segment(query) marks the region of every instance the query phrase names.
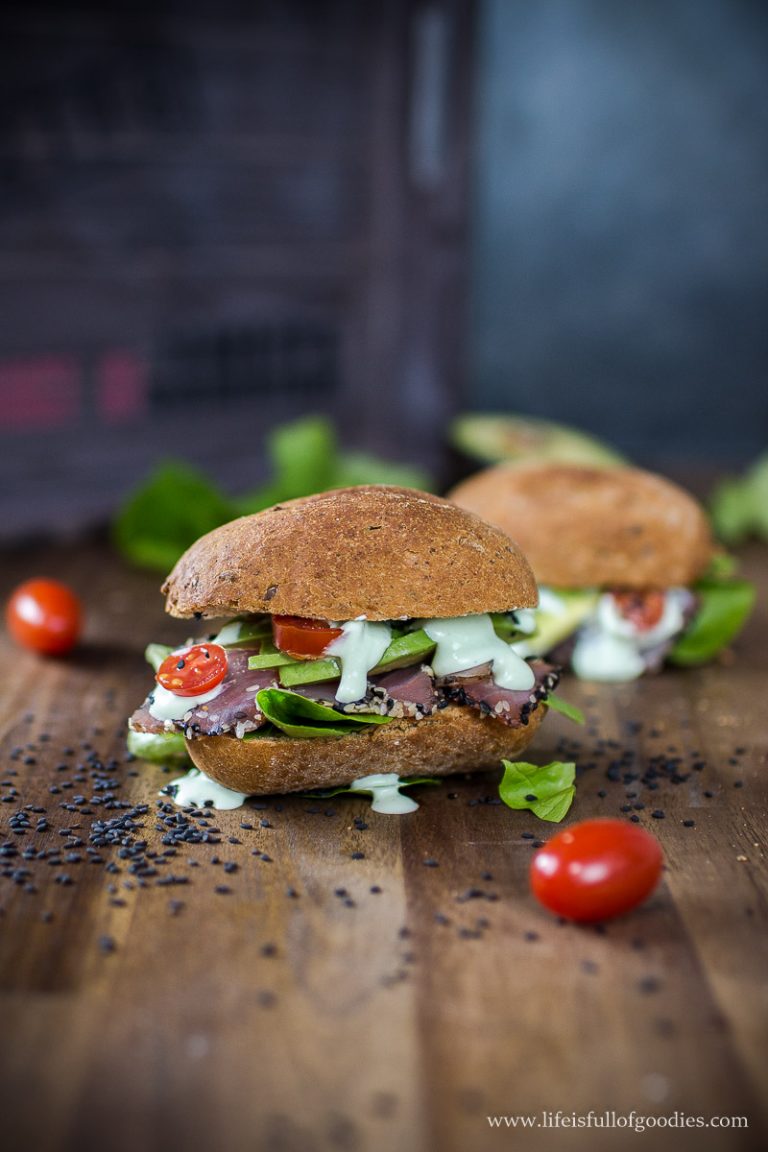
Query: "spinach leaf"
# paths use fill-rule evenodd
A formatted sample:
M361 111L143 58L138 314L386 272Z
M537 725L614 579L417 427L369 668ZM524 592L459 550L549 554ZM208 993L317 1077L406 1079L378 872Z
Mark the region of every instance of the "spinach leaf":
M693 585L692 589L700 601L699 609L691 623L669 653L668 659L673 663L681 665L697 665L709 661L738 634L752 611L755 599L755 587L747 581L721 581L705 579Z
M390 718L376 714L358 713L341 713L330 707L292 692L277 688L265 688L256 693L256 702L266 719L287 735L296 738L338 738L363 729L367 725L379 725L389 723Z
M169 461L155 469L148 480L130 496L117 515L112 532L114 544L124 557L138 566L168 571L184 551L201 536L237 515L237 509L204 476L184 463Z

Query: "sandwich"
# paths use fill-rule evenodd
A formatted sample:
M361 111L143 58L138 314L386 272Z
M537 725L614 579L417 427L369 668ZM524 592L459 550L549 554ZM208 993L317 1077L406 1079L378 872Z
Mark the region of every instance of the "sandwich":
M448 495L458 506L482 516L512 536L526 552L539 585L539 606L518 615L524 634L513 640L514 650L526 657L547 655L588 681L628 681L661 668L665 661L694 665L710 660L734 638L751 610L755 592L748 583L728 578L728 559L716 549L704 510L688 492L660 476L630 467L592 467L564 462L491 466L459 484Z
M207 777L240 794L282 793L348 785L378 773L426 777L498 767L502 758L515 759L536 733L559 675L547 662L522 658L508 643L518 632L518 613L537 605L537 586L525 555L503 532L451 503L416 490L385 486L360 486L293 500L223 525L199 539L179 560L162 587L170 615L197 621L195 638L175 649L153 644L146 651L157 677L145 701L129 720L131 750L147 758L168 759L177 751L185 752ZM202 624L209 617L221 622L214 630Z

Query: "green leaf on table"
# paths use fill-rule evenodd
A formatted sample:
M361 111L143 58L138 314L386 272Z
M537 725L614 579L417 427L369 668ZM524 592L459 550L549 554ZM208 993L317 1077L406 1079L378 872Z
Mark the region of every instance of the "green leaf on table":
M585 723L585 718L583 713L579 708L552 692L550 692L545 700L545 704L574 722L575 723L583 726Z
M338 738L363 729L368 725L380 725L389 723L390 717L366 713L340 713L333 708L284 689L266 688L256 693L256 702L266 719L287 735L296 738Z
M275 427L266 438L266 451L272 466L273 476L271 482L238 501L238 507L245 513L257 511L277 503L329 489L334 486L337 463L337 448L335 432L332 423L323 416L309 416Z
M741 479L724 479L715 489L710 500L710 511L715 530L719 538L729 545L739 544L751 536L768 539L768 453L765 453L754 463Z
M731 642L740 631L751 613L755 599L755 587L747 581L719 581L706 579L693 584L692 589L699 600L699 608L691 623L669 653L668 659L676 665L697 665L709 661Z
M529 810L540 819L551 822L560 822L569 810L575 794L575 763L552 762L544 767L524 762L513 762L502 760L505 771L499 786L499 796L505 804L514 810Z
M201 536L237 515L236 507L199 472L182 462L170 461L157 467L146 481L128 499L119 512L113 526L113 542L124 558L140 566L167 572L185 550Z
M334 486L342 487L366 484L386 484L429 491L432 481L427 471L417 466L385 460L371 454L359 452L343 452L339 458L334 478Z

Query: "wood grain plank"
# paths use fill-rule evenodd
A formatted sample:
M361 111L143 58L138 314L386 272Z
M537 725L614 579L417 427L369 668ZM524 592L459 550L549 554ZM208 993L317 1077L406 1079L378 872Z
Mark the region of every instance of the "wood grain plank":
M68 661L45 662L0 643L0 717L0 798L18 792L12 803L0 803L0 844L10 839L21 853L1 861L0 872L28 869L20 884L0 873L0 1124L5 1146L56 1152L102 1147L261 1150L452 1152L499 1147L613 1149L624 1136L615 1129L496 1131L487 1116L561 1112L748 1117L749 1129L648 1132L637 1138L650 1148L745 1149L760 1147L766 1131L766 880L763 850L766 822L766 599L731 664L600 690L569 682L566 694L587 709L588 726L578 732L559 717L549 717L532 757L575 756L581 772L573 816L620 814L625 806L662 841L668 868L657 894L631 916L596 930L561 924L533 904L525 879L540 822L497 804L493 774L422 790L420 811L402 820L373 815L363 799L274 798L210 817L216 843L182 844L165 865L139 854L156 874L137 874L119 844L101 852L103 863L50 864L21 856L24 847L84 854L94 819L120 814L99 807L98 781L114 779L113 795L127 805L150 805L132 836L163 852L154 806L167 773L124 760L122 723L148 682L140 653L147 639L179 640L187 626L164 618L155 578L127 570L100 544L5 554L0 593L31 571L59 574L88 598L88 643ZM27 803L46 812L28 812L30 830L11 831L10 816ZM766 589L768 562L755 550L748 569ZM83 795L72 811L59 807Z

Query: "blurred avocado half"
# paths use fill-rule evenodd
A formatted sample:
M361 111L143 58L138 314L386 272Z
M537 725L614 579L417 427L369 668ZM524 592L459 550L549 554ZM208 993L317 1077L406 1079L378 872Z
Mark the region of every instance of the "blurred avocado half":
M628 464L627 460L615 450L594 437L573 428L537 418L487 413L466 413L455 418L449 428L449 442L469 458L485 463L520 462L534 460L576 463L600 467Z

